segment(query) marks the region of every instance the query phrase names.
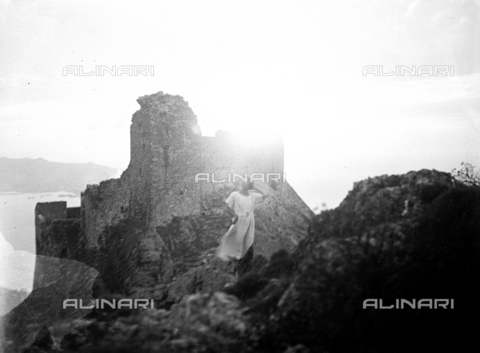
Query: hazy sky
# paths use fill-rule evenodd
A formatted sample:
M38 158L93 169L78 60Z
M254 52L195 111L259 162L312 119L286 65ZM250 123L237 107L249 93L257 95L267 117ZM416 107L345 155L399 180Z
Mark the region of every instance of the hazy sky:
M311 207L323 202L336 207L356 181L371 176L428 168L450 171L465 160L479 165L480 137L480 0L400 1L225 1L79 1L5 0L0 6L0 155L12 158L29 157L64 162L93 162L125 170L129 161L129 128L132 114L139 109L136 98L159 91L184 96L197 116L204 135L212 135L219 129L249 129L257 139L274 130L284 131L287 179ZM62 70L68 65L82 65L84 72L94 71L96 65L150 65L154 67L154 76L62 76ZM362 69L369 65L382 65L385 73L399 66L450 65L454 71L447 76L363 76Z

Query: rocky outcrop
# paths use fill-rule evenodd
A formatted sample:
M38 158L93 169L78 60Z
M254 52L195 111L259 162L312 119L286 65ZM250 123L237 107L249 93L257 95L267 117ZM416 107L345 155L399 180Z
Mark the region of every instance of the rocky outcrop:
M248 302L257 325L263 332L263 344L281 350L292 344L303 344L311 351L352 352L362 351L375 352L432 349L436 351L448 351L467 347L467 342L473 343L475 335L473 326L468 323L468 317L480 313L480 306L477 299L480 295L480 189L458 185L449 174L427 170L404 174L372 178L358 183L337 209L323 212L313 219L307 236L300 244L294 255L295 271L284 279L269 275L267 269L255 277L242 280L230 293L242 294L242 286L256 293ZM363 309L363 301L371 298L382 299L385 306L395 305L397 299L417 300L424 299L454 299L455 309ZM262 280L265 284L261 290L252 285Z
M126 347L137 352L164 350L175 352L205 351L212 352L379 352L433 351L438 352L467 351L476 343L476 328L471 319L480 313L478 298L480 294L480 190L454 182L449 174L427 170L402 175L376 177L357 183L338 208L323 212L312 219L307 235L293 254L283 250L276 252L269 261L260 261L234 285L224 289L223 293L197 294L185 297L169 311L128 312L121 318L108 314L99 318L86 329L80 328L64 339L64 347L75 347L67 352L100 351L106 347L112 352L120 352ZM416 300L423 299L453 299L455 304L449 308L363 309L363 300L371 298L382 299L385 307L395 303L396 299Z
M198 293L184 298L181 302L173 306L170 311L153 309L138 311L106 312L98 313L95 321L79 326L66 335L60 343L61 352L193 352L191 351L225 353L244 352L249 349L248 342L244 340L247 330L248 320L242 313L240 301L233 296L218 292L205 294ZM34 347L32 346L28 352L37 352L41 342Z
M98 272L92 268L80 262L36 255L34 284L32 292L25 300L6 315L0 317L0 328L1 326L0 339L2 352L18 352L33 343L38 332L45 327L53 333L53 337L58 346L59 340L73 327L77 325L76 319L80 319L91 311L91 309L82 309L62 306L65 299L77 299L88 304L92 299L92 287Z
M215 137L202 137L195 115L183 97L159 93L138 98L141 109L133 115L131 129L131 160L128 168L119 179L104 181L97 185L89 185L82 195L80 218L69 218L67 212L56 204L38 204L36 214L48 214L50 219L37 223L38 242L37 253L46 255L69 258L86 263L100 272L96 286L96 294L110 292L138 298L145 298L172 303L180 300L183 295L203 291L218 290L231 280L227 266L213 259L213 253L231 221L225 212L225 199L239 185L233 182L234 176L255 173L265 179L256 184L271 195L257 208L254 258L268 258L278 250L293 251L306 233L307 218L314 215L284 179L283 160L283 141L275 137L266 143L222 132Z

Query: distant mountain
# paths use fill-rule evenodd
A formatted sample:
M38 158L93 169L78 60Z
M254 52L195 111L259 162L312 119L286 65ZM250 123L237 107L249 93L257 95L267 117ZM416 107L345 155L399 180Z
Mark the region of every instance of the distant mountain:
M116 175L117 171L116 169L91 163L68 163L50 162L41 158L33 159L29 158L13 159L4 157L0 157L0 192L39 192L66 191L79 193L85 189L87 184L97 184L103 180L109 179Z

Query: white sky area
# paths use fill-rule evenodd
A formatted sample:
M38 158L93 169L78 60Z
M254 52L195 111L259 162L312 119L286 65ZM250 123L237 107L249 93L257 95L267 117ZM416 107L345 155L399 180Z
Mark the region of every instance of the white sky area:
M183 96L197 116L204 135L212 135L218 130L243 130L253 143L274 131L282 131L285 143L285 169L287 179L311 208L326 202L329 208L337 206L357 180L384 174L397 174L429 167L449 172L464 160L479 165L480 137L480 1L471 0L407 1L227 1L83 1L6 0L0 6L0 156L13 158L38 157L60 162L92 162L125 170L129 162L131 117L138 108L137 97L162 91ZM69 65L82 65L84 72L94 71L96 65L154 65L154 76L62 76L62 69ZM454 76L362 76L362 69L368 65L382 65L386 73L397 66L454 65Z

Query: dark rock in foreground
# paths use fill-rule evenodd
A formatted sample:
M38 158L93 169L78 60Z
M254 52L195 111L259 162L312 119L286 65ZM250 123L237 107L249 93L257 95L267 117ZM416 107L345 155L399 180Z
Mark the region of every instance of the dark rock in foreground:
M63 300L68 299L80 299L85 303L89 303L92 298L92 286L97 275L97 271L80 262L43 256L36 256L35 280L32 292L22 303L0 319L0 325L3 329L0 340L2 352L19 352L23 348L31 345L40 330L45 327L49 329L57 343L59 339L69 332L72 327L78 325L76 319L80 319L91 311L91 309L76 309L69 307L63 310Z
M480 242L480 189L458 185L449 174L426 170L398 176L381 176L358 183L338 208L323 212L313 219L307 238L301 242L295 254L296 269L291 277L265 288L250 303L255 309L251 311L264 326L263 345L279 349L294 344L303 344L313 352L379 352L432 351L466 351L467 342L474 342L475 329L467 318L479 314ZM396 299L454 299L454 308L446 309L363 309L363 301L370 298L382 299L386 306L396 303ZM276 300L264 300L273 296Z

